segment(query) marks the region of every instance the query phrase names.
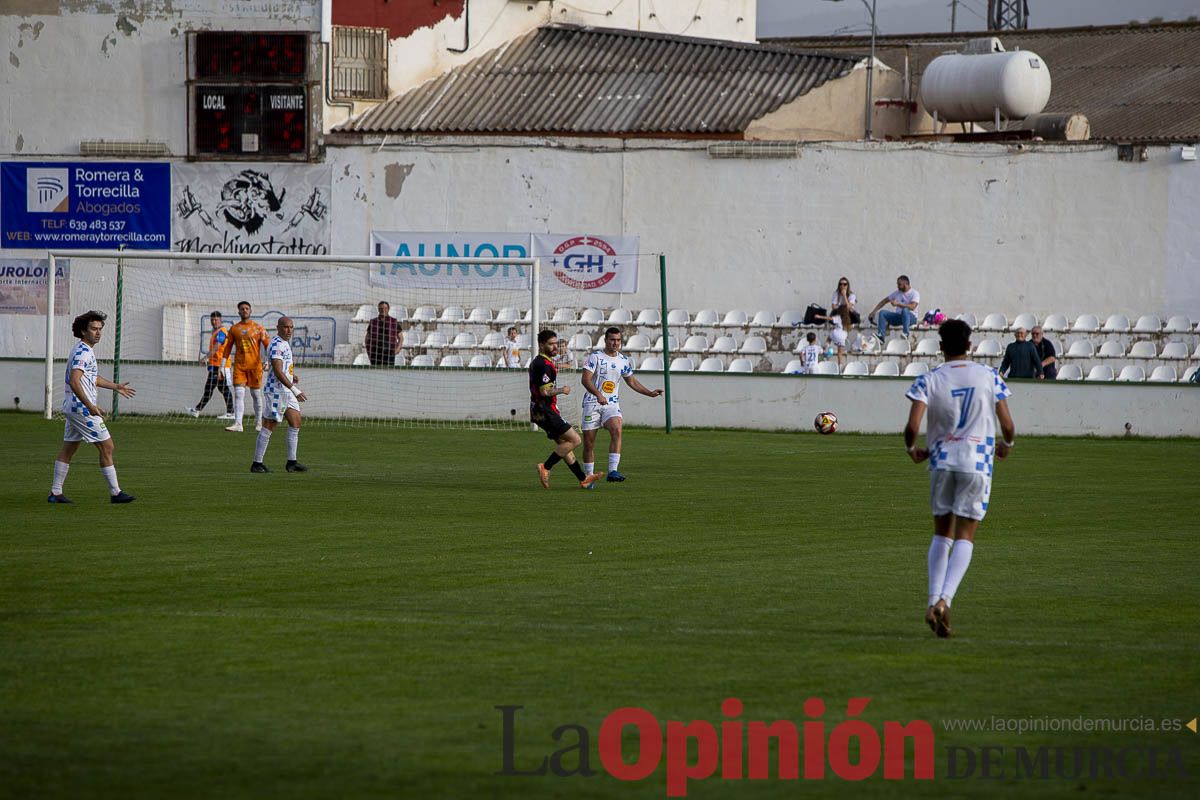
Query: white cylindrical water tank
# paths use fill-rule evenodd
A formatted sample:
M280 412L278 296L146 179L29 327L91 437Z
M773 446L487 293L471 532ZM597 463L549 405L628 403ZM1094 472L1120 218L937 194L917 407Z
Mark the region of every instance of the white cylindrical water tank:
M1045 107L1051 94L1051 78L1045 62L1031 50L973 55L951 54L939 56L929 63L923 74L920 93L921 103L930 114L936 113L939 119L949 122L983 121L992 120L996 108L1006 118L1017 119L1041 112Z

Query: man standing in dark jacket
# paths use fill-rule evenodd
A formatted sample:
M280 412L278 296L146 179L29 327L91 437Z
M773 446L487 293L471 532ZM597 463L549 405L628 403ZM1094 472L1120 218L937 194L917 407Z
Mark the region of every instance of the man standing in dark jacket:
M1043 378L1043 371L1039 354L1034 344L1026 340L1027 331L1023 328L1019 328L1015 333L1016 340L1007 346L999 371L1002 376L1013 378Z
M1043 377L1047 380L1055 380L1057 376L1057 354L1053 344L1044 337L1043 329L1039 326L1035 326L1031 333L1033 343L1038 352L1043 370Z
M394 361L394 355L399 349L399 322L389 315L390 306L385 300L378 303L379 316L370 321L364 343L366 352L373 366L391 365Z

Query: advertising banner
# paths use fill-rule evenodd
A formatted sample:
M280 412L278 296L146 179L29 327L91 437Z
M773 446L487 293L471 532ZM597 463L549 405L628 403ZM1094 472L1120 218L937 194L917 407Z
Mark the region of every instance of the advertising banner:
M170 208L171 182L170 165L156 162L132 163L98 161L94 162L5 162L0 165L0 247L14 249L116 249L122 245L130 249L165 250L170 248Z
M48 260L11 259L0 257L0 314L23 314L44 316L47 310ZM68 315L70 311L69 293L70 263L68 259L57 258L56 263L55 286L55 315Z
M372 231L370 240L371 254L407 257L448 257L529 258L530 235L526 233L414 232ZM469 264L395 264L376 264L371 272L371 285L383 287L426 288L478 288L517 289L530 287L530 270L524 266Z
M323 255L329 253L330 241L329 200L332 174L330 165L200 163L174 165L172 179L173 249L179 252L300 255Z
M567 288L591 292L620 293L633 293L637 291L639 238L635 236L609 236L574 234L533 235L533 254L541 260L543 287Z

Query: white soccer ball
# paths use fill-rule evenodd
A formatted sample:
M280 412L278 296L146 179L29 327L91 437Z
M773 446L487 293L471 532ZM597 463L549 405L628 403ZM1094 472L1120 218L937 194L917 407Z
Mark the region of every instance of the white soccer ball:
M814 420L814 427L820 433L826 435L834 433L837 429L838 423L837 415L830 411L827 411L817 414Z

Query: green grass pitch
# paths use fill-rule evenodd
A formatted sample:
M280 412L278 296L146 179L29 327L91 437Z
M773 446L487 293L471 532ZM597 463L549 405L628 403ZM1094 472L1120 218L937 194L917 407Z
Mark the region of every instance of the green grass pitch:
M928 719L936 736L936 781L844 781L828 772L825 781L692 781L688 797L989 797L1005 790L1026 797L1196 797L1200 780L1200 736L1189 731L1053 732L949 731L946 720L1004 718L1190 720L1200 713L1199 442L1025 438L997 469L990 512L954 609L957 638L937 641L922 623L929 522L926 471L907 461L900 437L631 429L621 468L630 480L583 493L560 465L550 492L540 489L533 465L548 453L548 440L530 433L311 426L301 435L300 456L313 471L286 475L282 435L268 453L269 476L248 473L254 434L228 435L214 422L118 421L112 426L121 485L139 498L130 506L110 506L92 448L80 449L66 485L73 507L45 503L61 423L4 413L0 425L0 797L338 797L665 797L665 763L643 782L621 782L605 774L596 752L600 723L619 706L642 706L661 720L722 722L721 700L740 697L745 720L804 722L803 700L824 698L828 731L844 720L847 697L871 697L865 721ZM1190 777L1041 779L1014 777L1012 751L1017 747L1176 748ZM593 777L502 776L502 704L521 705L513 742L517 768L527 770L558 747L550 732L568 722L588 729ZM947 777L947 747L1006 747L1001 779Z

